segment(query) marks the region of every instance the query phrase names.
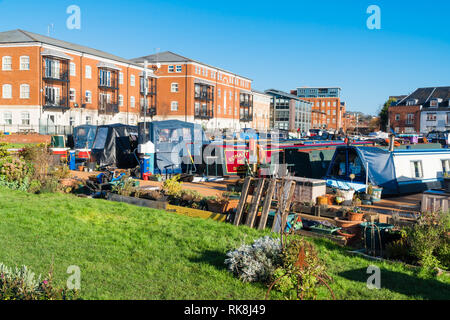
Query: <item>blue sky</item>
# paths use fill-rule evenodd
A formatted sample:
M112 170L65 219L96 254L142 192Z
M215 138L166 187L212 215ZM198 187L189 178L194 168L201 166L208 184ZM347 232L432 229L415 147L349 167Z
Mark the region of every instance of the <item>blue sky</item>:
M450 0L415 1L411 0L385 0L356 1L349 0L295 1L254 1L250 0L208 1L203 0L189 1L115 1L75 1L53 0L40 1L0 0L0 32L18 28L46 35L48 25L54 23L53 37L102 50L127 58L131 58L168 50L251 78L255 89L263 90L273 88L288 91L299 86L338 86L342 88L342 99L347 102L347 110L376 114L381 104L391 95L408 94L418 87L450 85L450 27L448 23L450 10ZM81 30L70 30L66 28L67 13L66 8L73 3L81 8ZM378 5L381 10L381 30L369 30L365 24L369 16L366 12L369 5Z

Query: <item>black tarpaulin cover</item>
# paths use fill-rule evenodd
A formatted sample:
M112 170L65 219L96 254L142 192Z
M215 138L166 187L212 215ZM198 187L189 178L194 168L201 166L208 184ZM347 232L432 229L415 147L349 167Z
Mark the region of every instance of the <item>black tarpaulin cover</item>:
M91 154L99 166L114 166L118 168L133 168L137 166L138 162L134 152L137 147L138 131L137 126L126 125L122 124L113 124L109 125L102 125L97 128L97 133L93 145Z

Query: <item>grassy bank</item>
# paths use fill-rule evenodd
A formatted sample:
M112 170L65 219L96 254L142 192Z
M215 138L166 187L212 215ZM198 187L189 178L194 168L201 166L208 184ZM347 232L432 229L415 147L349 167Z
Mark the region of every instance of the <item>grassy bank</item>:
M8 265L27 265L36 273L47 273L53 261L55 279L60 286L65 284L67 266L76 265L81 268L81 297L87 299L263 299L266 289L265 285L242 283L227 272L223 263L227 251L268 233L208 220L186 217L171 213L100 200L78 198L70 195L52 194L34 195L0 188L0 261ZM314 240L333 280L331 286L338 299L450 299L450 279L443 277L437 279L423 279L416 276L416 271L398 263L378 263L347 254L346 250L326 241ZM369 265L378 265L381 269L381 290L369 290L366 286L367 275L366 270ZM322 289L319 298L328 298L326 290Z

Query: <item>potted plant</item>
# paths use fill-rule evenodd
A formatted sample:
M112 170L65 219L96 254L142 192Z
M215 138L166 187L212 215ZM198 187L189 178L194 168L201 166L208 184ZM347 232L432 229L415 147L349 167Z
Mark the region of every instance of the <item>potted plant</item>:
M348 215L348 220L351 221L362 221L364 214L359 207L354 207L347 213Z
M372 187L371 200L373 202L377 202L381 200L381 196L383 188L378 186L374 186Z

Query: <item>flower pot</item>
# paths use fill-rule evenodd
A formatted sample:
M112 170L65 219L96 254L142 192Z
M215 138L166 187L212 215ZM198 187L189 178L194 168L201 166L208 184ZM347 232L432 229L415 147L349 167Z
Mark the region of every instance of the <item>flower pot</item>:
M365 221L352 221L335 218L334 220L335 220L337 226L343 228L349 228L357 226Z
M371 201L373 202L377 202L381 200L381 196L383 188L379 187L373 187L373 189L371 197Z
M362 221L364 214L365 213L348 212L348 220L351 221Z

